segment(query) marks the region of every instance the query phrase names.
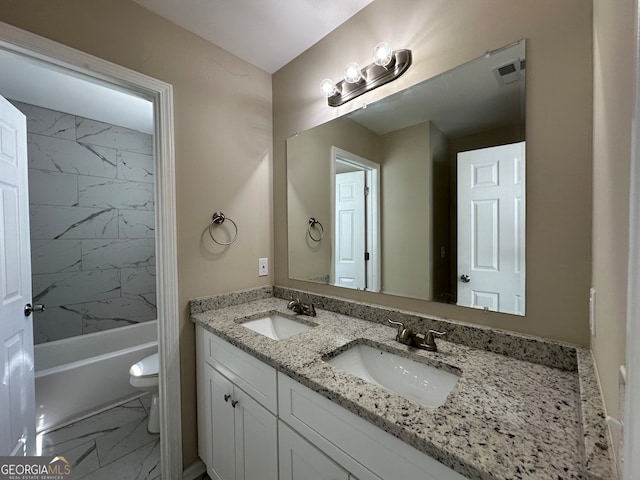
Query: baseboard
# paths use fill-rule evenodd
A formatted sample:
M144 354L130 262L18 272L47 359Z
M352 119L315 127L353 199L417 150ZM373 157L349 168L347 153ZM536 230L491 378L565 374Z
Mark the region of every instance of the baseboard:
M190 465L183 473L183 480L194 480L198 479L206 473L206 465L199 459Z

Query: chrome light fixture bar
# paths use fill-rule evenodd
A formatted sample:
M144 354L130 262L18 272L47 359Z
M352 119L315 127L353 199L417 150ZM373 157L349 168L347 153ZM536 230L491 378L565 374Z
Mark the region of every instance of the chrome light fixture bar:
M401 76L409 67L412 61L411 51L407 49L393 50L387 42L380 42L374 49L374 62L362 69L355 61L347 64L344 71L344 79L335 84L331 79L326 79L321 82L321 91L327 99L329 106L337 107L365 93L390 82Z

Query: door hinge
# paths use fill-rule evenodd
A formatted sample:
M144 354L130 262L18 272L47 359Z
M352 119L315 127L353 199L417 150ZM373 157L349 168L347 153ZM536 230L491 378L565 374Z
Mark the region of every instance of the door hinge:
M369 195L370 191L369 187L365 187L364 190L364 195L367 196Z
M365 261L369 261L370 257L370 256L369 252L365 252Z

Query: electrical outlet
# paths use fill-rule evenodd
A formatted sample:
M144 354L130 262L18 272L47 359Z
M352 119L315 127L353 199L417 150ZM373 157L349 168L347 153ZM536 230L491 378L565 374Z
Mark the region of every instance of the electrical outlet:
M268 258L259 258L258 276L267 276L268 274Z
M596 337L596 310L595 312L596 304L596 290L593 288L591 288L589 298L589 313L590 331L592 336Z

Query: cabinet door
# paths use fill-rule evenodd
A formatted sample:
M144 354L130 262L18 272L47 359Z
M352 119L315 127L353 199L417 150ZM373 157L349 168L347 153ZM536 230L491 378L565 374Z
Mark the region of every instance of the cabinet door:
M277 418L265 408L236 386L234 389L235 413L236 451L236 464L237 480L278 480L277 447Z
M209 397L207 402L208 412L211 443L209 457L211 462L208 466L213 470L217 480L236 480L236 454L234 437L235 433L234 424L234 411L231 405L231 401L233 394L233 384L213 368L206 364L205 369L206 385Z
M310 443L291 429L281 421L279 421L279 440L280 480L349 480L350 475Z

